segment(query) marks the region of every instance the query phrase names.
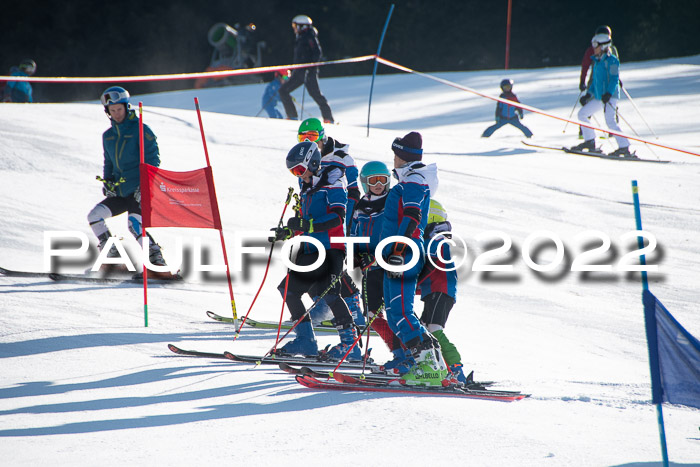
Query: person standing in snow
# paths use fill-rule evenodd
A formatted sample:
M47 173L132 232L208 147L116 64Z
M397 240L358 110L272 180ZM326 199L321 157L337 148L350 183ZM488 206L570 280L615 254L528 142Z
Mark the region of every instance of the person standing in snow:
M279 355L291 355L318 356L318 349L312 323L301 298L317 284L334 316L341 343L324 352L324 357L331 359L341 359L355 341L357 334L353 318L344 300L340 299L340 281L345 259L345 245L341 243L331 243L331 237L343 237L347 194L342 170L330 165L322 166L321 162L322 156L315 142L303 141L294 146L287 155L286 164L291 173L301 181L300 208L296 216L290 218L286 226L273 229L275 235L269 238L271 242L288 239L298 235L312 237L321 242L325 251L325 259L319 267L307 272L290 270L286 278L279 283L278 289L284 298L294 321L304 318L296 327L296 338L276 350ZM320 253L315 245L309 242L303 242L294 262L299 266L309 266L316 261ZM358 346L354 346L346 358L351 361L359 361L362 357Z
M266 86L262 99L263 108L267 113L270 118L284 119L284 117L277 108L277 104L280 100L278 91L281 85L288 80L290 74L289 70L277 70L275 73L272 81Z
M299 118L290 93L304 84L309 94L320 108L324 123L334 123L334 119L326 98L321 93L318 80L319 71L318 67L313 67L293 70L290 79L280 87L279 94L288 119L295 120ZM313 27L311 18L305 15L298 15L292 19L292 27L295 33L294 64L320 62L322 55L322 51L318 36L317 30Z
M450 244L445 240L451 238L451 225L447 218L447 213L443 206L436 199L431 199L427 225L425 231L425 239L428 259L418 279L418 287L424 306L420 320L438 341L440 345L443 357L452 374L452 380L467 385L467 377L464 373L460 354L455 345L449 340L444 331L449 314L456 301L457 295L457 270L453 269Z
M588 71L591 65L594 52L593 46L589 44L583 56L581 66L580 80L579 89L582 94L588 87L590 80L587 80ZM612 34L610 26L604 25L597 28L594 35L601 34L606 34L611 37ZM619 59L619 55L617 49L614 45L611 45L610 49L613 55ZM579 127L579 139L583 138L581 127ZM619 86L622 86L621 81Z
M617 105L620 93L619 76L620 61L611 52L612 37L606 33L599 33L592 38L591 43L593 47L591 79L586 93L580 100L582 107L577 115L580 121L590 121L591 116L603 109L607 126L612 130L620 132L620 128L616 121ZM576 151L602 152L595 147L595 130L586 127L582 127L584 142L570 149ZM612 156L635 157L629 150L629 140L620 136L614 136L618 145L618 149L611 153Z
M33 90L31 84L26 81L8 81L3 90L3 102L26 103L33 103L33 98L32 94ZM10 70L10 76L26 77L34 75L36 71L36 63L30 59L26 59L21 61L18 67L13 66Z
M360 175L360 183L365 193L357 204L352 221L351 237L369 237L369 242L355 245L355 265L360 267L362 275L362 288L364 308L368 319L372 320L372 329L380 336L394 356L392 360L381 366L384 371L391 371L407 359L406 354L401 342L391 329L382 311L384 303L383 291L384 271L377 263L375 256L375 251L381 237L383 215L386 199L390 189L391 174L385 163L378 161L370 161L363 166Z
M485 138L489 137L498 129L507 124L513 125L524 133L527 138L531 138L533 134L527 127L522 124L520 120L523 118L523 109L500 102L498 101L495 114L496 123L485 130L481 136ZM503 92L499 97L505 99L515 102L520 102L517 97L512 91L513 83L512 79L505 79L501 81L500 86Z
M143 243L142 217L141 217L139 121L134 110L130 108L130 93L119 85L107 89L102 93L100 99L106 113L111 122L111 127L102 134L104 156L103 177L103 193L106 197L95 206L88 215L88 221L99 242L99 248L101 252L112 235L104 220L128 212L128 225L130 233L139 241ZM157 168L160 164L159 150L155 135L149 127L144 124L144 162ZM149 260L153 266L166 266L160 246L147 234L149 241ZM108 257L119 257L119 251L113 245L108 253ZM164 277L164 273L150 271L149 275Z
M415 264L404 271L385 271L384 284L384 299L388 322L392 330L410 352L415 362L402 377L408 385L420 385L441 386L448 373L438 342L419 321L413 309L413 305L418 275L423 268L425 257L423 238L429 210L430 198L437 190L437 167L433 164L426 166L422 161L422 135L417 132L411 132L401 138L396 138L391 146L394 154L394 176L399 180L386 197L380 240L398 236L403 237L405 241L394 241L387 243L382 252L384 261L390 266L402 268L415 260ZM417 248L417 256L414 251L409 242Z
M340 142L326 135L323 125L318 118L308 118L301 123L298 130L297 138L299 142L308 141L316 143L322 155L321 167L334 166L343 172L347 190L347 197L345 233L349 235L354 207L360 197L357 181L358 171L354 160L349 153L349 145ZM341 281L341 295L346 302L353 316L355 323L359 325L365 325L364 315L360 306L359 290L345 269ZM325 302L321 299L311 311L310 315L313 322L318 323L324 320L331 319L331 314ZM315 299L323 291L314 286L309 294Z

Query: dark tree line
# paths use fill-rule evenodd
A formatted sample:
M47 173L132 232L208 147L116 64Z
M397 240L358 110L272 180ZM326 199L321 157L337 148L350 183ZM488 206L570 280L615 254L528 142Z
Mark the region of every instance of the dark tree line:
M37 76L101 76L178 73L203 71L209 63L213 49L207 41L208 30L215 23L241 24L256 23L259 39L265 41L263 65L290 64L293 51L291 20L297 14L309 15L318 29L326 59L337 59L374 53L390 6L394 2L395 7L382 52L385 58L422 71L456 71L503 68L505 57L507 0L299 0L206 0L199 2L180 0L117 0L110 2L90 0L24 0L4 6L0 18L0 73L5 74L23 58L33 58L38 64ZM610 25L623 62L700 54L700 5L696 0L623 0L591 4L574 4L557 0L513 0L510 58L510 68L535 68L578 64L595 28L602 24ZM48 102L94 99L105 86L101 84L35 84L38 100ZM129 85L134 93L190 88L194 83L190 80ZM371 73L372 63L324 67L322 76L342 76ZM396 72L380 66L380 72Z

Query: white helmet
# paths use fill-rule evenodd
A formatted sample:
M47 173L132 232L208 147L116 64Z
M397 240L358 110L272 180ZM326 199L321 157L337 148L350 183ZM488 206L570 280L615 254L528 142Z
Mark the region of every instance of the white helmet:
M311 26L312 22L311 18L305 15L298 15L293 18L292 23L293 24Z
M591 43L594 48L600 45L603 50L607 50L611 44L611 38L609 34L603 33L598 33L591 39Z

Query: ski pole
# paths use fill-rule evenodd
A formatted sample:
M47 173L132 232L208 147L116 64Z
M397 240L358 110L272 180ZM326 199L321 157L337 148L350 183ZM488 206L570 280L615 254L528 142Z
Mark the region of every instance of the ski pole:
M275 355L273 353L275 350L277 345L289 335L296 327L300 323L309 315L311 309L319 303L330 291L335 285L342 277L342 274L339 274L319 296L300 318L295 321L294 323L281 338L277 340L271 349L266 352L260 360L256 363L256 367L260 365L268 356L272 356L273 359Z
M627 88L622 87L622 89L624 93L627 97L634 108L642 120L643 120L647 127L654 136L658 139L658 135L655 133L641 113L639 109L636 105L634 101L631 96L626 89Z
M355 346L359 341L364 333L369 330L371 325L376 318L380 314L377 312L371 319L364 328L358 335L355 339L352 344L340 360L334 369L330 373L329 371L328 379L333 378L333 373L337 370ZM365 363L369 352L369 347L367 347L367 351L365 353ZM363 372L360 378L364 378L364 364L363 367ZM368 331L368 342L370 333Z
M569 116L569 120L572 118L574 111L579 102L580 99L584 91L581 91L578 96L571 111ZM569 123L568 120L564 127L563 132L564 134L566 130Z
M261 291L267 277L275 244L277 240L275 239L272 243L269 254L264 275L261 283L247 312L243 318L240 326L236 331L233 341L237 339L243 326L245 323ZM283 210L278 223L278 228L282 226L285 213L294 193L294 187L289 187Z
M121 184L126 182L126 180L124 177L120 177L120 179L116 181L107 180L98 175L97 174L96 179L97 180L101 182L109 189L113 191L113 189Z
M299 117L300 115L300 120L303 120L304 107L305 95L306 84L306 80L308 76L308 70L305 71L304 80L304 84L302 90L302 100L300 112Z
M623 116L623 115L618 112L620 111L617 111L617 115L621 118L626 125L629 126L633 133L637 136L639 136L639 135L636 131ZM644 143L651 152L657 159L658 161L659 157L648 144Z

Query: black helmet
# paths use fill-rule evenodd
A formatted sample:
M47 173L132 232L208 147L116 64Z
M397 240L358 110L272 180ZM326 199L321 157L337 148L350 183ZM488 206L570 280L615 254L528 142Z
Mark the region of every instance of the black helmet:
M600 25L596 30L594 35L602 34L606 34L611 37L612 35L611 29L609 26L605 25Z
M512 89L513 85L513 81L510 79L503 79L500 84L500 88L504 91L506 91L505 87L506 87L510 88L508 90Z
M27 75L31 76L35 73L36 69L36 63L34 60L30 59L25 59L21 61L19 65L19 69L26 73Z
M288 169L296 176L300 176L308 169L311 173L315 173L319 170L321 162L321 154L316 143L308 140L297 144L290 150L286 158L286 164Z

